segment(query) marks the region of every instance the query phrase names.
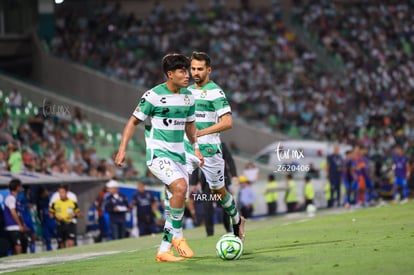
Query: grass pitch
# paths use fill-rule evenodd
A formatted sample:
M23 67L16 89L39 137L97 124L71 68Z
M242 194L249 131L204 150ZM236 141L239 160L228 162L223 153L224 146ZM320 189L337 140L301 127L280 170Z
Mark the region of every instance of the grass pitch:
M318 211L315 218L308 218L305 213L288 215L259 221L248 221L244 253L238 261L222 261L215 253L215 243L224 231L222 225L217 225L215 237L205 237L204 228L185 230L184 234L195 253L194 258L175 263L155 263L155 254L162 235L102 243L58 251L11 257L0 259L0 272L10 272L14 274L162 274L303 274L414 274L414 262L412 258L414 248L414 201L403 205L390 205L379 208L362 209L355 211Z

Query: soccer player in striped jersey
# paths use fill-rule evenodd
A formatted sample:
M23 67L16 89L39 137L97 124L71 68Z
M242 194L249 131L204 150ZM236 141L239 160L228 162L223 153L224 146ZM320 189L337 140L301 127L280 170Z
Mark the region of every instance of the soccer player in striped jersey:
M151 127L147 129L145 138L146 144L146 157L148 169L159 179L163 182L171 195L168 199L168 209L166 209L166 219L163 238L156 257L156 262L173 262L192 257L194 253L183 238L182 225L186 195L188 187L188 175L186 169L186 159L184 149L184 132L194 148L201 167L203 163L203 157L198 147L196 134L194 97L186 88L189 82L189 74L190 60L186 56L179 54L168 54L163 58L162 65L167 81L147 91L142 97L124 129L120 145L115 160L115 165L122 166L126 156L126 150L128 142L133 135L136 125L148 118L150 119ZM180 257L174 256L171 250L172 245L180 255Z
M222 154L222 147L219 133L232 128L232 118L231 109L223 91L216 83L210 80L209 76L212 70L210 57L205 52L193 52L191 58L191 71L192 77L195 83L187 88L194 94L195 102L195 111L197 134L200 150L204 157L204 164L201 169L205 176L211 190L213 194L220 194L220 203L225 212L231 217L233 225L233 230L234 234L244 241L245 235L244 228L245 218L240 215L237 209L233 196L226 190L224 175L225 164ZM192 153L190 148L185 148Z

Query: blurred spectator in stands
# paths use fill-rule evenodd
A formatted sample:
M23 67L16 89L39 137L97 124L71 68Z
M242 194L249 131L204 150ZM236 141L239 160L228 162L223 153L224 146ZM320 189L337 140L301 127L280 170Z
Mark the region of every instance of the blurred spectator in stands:
M76 148L75 148L73 152L70 154L69 161L72 166L74 166L78 163L80 163L85 166L87 166L87 164L84 160L83 158L81 149L78 147Z
M245 166L245 167L242 173L248 180L250 184L254 184L258 179L259 169L256 167L255 166L253 162L248 162Z
M42 112L39 113L33 117L28 118L28 124L30 128L30 130L36 132L39 137L44 138L43 132L44 128L44 117Z
M102 177L106 177L110 176L108 174L109 172L107 168L107 163L106 159L101 159L98 166L97 167L98 176Z
M7 164L8 162L8 169L10 172L19 173L23 171L23 166L22 155L19 149L19 144L15 141L14 141L8 144L8 159Z
M5 112L4 112L0 114L0 145L5 145L13 141L13 137L12 135L13 131L13 127L12 123L9 118L9 115Z
M51 171L49 167L47 159L43 158L41 160L40 158L39 169L38 167L37 172L48 175L51 175Z
M16 89L12 89L9 96L9 106L13 108L22 108L23 106L23 98L20 92Z
M23 170L31 172L34 172L36 168L36 164L34 159L35 157L33 151L29 149L23 149L22 152L22 157L24 168Z
M6 153L1 150L0 151L0 171L5 171L9 170L6 168L8 168L7 163L7 158Z
M17 129L16 137L18 141L22 144L29 144L30 140L30 130L28 124L24 123L20 123Z
M253 214L254 208L255 199L255 195L248 178L244 174L239 177L240 188L237 202L242 216L246 218L251 218Z
M129 177L134 177L138 176L138 171L135 169L132 158L127 158L126 161L125 166L123 168L123 173L124 177L128 178Z
M111 180L105 184L110 195L105 199L104 206L105 210L109 215L110 227L111 229L112 239L116 240L117 239L121 239L126 237L126 214L129 210L129 204L127 199L124 194L119 193L119 183L113 180Z
M86 175L85 170L85 166L81 163L76 163L72 168L71 175L74 176L84 176Z

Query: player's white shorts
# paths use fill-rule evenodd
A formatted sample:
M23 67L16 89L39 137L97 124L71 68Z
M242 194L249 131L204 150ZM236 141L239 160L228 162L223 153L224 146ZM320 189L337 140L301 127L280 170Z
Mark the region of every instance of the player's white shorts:
M220 189L225 186L224 173L224 171L225 163L221 153L218 153L210 157L204 157L204 164L201 168L201 169L205 176L207 183L208 183L211 190L215 190Z
M197 167L199 167L200 162L199 158L192 154L186 152L185 154L186 156L186 166L188 174L191 175Z
M152 162L148 167L152 174L160 180L167 186L176 180L180 178L184 178L188 187L188 174L186 168L186 166L180 163L174 161L168 158L162 157L164 158L155 158Z

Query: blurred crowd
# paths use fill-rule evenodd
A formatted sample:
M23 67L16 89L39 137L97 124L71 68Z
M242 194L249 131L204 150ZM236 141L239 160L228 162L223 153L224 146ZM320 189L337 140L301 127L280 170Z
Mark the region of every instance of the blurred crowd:
M271 9L256 10L251 8L241 9L226 8L224 1L213 1L210 10L203 10L190 0L179 12L166 11L161 4L156 4L150 14L145 18L136 18L133 13L128 14L122 13L120 6L107 6L88 16L63 11L57 19L56 35L51 42L51 52L55 55L84 64L92 68L103 71L110 75L129 81L144 88L152 86L163 81L163 74L158 62L166 52L177 51L189 54L195 49L208 52L213 61L212 79L221 85L227 94L235 116L254 120L259 124L267 125L275 129L288 130L289 126L298 120L311 121L313 116L309 114L314 104L310 98L303 102L301 92L325 75L315 61L315 55L296 42L295 35L284 26L280 19L280 10L277 5Z
M281 21L281 11L278 1L272 1L272 8L262 9L247 7L236 9L226 7L224 1L211 1L210 9L202 10L191 0L177 12L168 11L159 3L155 4L150 14L144 18L136 18L133 13L123 13L120 5L106 6L91 15L79 15L65 11L57 17L56 34L51 43L51 52L55 55L80 63L143 87L150 87L162 81L162 73L157 61L168 51L178 51L189 54L195 49L208 52L213 61L212 79L221 85L227 94L235 116L298 137L321 139L349 143L359 142L376 152L387 153L395 144L403 143L408 149L414 136L414 121L412 116L414 96L411 92L414 87L414 64L412 60L413 19L410 13L413 7L412 1L392 1L388 4L360 1L345 2L315 1L295 1L294 16L310 33L315 33L321 43L345 68L346 76L337 78L318 64L315 54L299 44L295 36Z
M139 174L131 159L127 160L126 166L121 169L115 166L110 155L99 158L94 142L96 138L84 131L86 125L90 125L89 121L85 118L80 109L76 107L72 109L60 108L59 113L51 101L45 101L43 106L36 107L33 114L19 116L15 114L24 114L27 107L23 103L24 99L18 90L14 90L4 97L8 102L0 101L0 171L23 172L37 172L50 175L56 173L78 176L90 176L112 178L134 177ZM8 113L13 113L12 118Z
M414 1L389 1L385 2L365 1L306 1L306 4L295 6L294 11L295 19L316 38L339 64L345 67L345 75L342 80L334 85L326 81L327 86L331 86L334 92L335 100L335 112L328 112L322 127L331 132L337 132L340 136L347 137L351 134L358 138L362 145L370 147L373 152L389 153L391 148L397 144L402 144L407 149L411 148L411 156L414 136L414 123L413 110L414 96L412 92L414 88L414 66L412 48L414 40L414 20L412 13L414 6Z

